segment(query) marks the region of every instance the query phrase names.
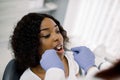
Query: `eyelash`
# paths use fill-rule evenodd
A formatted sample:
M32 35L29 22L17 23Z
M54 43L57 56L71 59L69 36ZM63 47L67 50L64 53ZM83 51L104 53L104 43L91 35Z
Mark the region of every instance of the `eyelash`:
M49 34L45 36L43 36L41 37L48 38L50 37L50 34ZM56 30L56 33L59 34L61 32L58 30Z
M47 35L42 37L46 38L49 38L50 36L50 34Z

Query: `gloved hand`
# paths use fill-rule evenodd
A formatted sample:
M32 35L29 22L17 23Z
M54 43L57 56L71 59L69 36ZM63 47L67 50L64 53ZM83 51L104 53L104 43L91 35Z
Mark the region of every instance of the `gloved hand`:
M47 71L49 69L54 67L55 68L59 68L63 70L64 70L64 66L62 62L58 56L55 50L53 49L49 49L51 50L47 50L44 52L40 61L40 63L43 69Z
M73 51L74 58L75 60L78 64L85 72L86 74L88 70L88 69L93 66L95 66L95 57L92 51L88 48L84 46L79 46L81 47L75 47L70 49Z

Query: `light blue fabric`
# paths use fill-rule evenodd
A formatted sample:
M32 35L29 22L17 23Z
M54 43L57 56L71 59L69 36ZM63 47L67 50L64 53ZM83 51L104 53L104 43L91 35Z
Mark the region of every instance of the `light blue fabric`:
M45 71L46 69L46 71L51 68L59 68L63 70L64 70L64 66L57 54L55 50L53 49L49 49L51 50L46 50L43 54L41 60L40 59L40 64Z
M95 65L95 57L92 51L88 48L84 46L79 46L81 47L75 47L70 49L73 51L74 58L79 65L85 72L86 74L89 68Z

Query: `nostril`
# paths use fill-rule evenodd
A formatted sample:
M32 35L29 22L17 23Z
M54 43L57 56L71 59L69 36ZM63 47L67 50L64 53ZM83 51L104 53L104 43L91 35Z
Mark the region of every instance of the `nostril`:
M59 41L59 39L57 38L55 39L53 40L55 41Z
M54 41L58 41L59 39L59 37L57 36L55 36L53 37Z

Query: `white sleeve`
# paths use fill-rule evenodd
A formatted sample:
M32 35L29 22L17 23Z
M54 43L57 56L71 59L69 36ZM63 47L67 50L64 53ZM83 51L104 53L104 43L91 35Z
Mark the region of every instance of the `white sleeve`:
M111 66L112 66L112 64L106 61L99 66L100 68L100 70L96 67L91 67L88 71L85 77L85 80L91 80L89 79L94 80L100 80L102 79L98 79L94 77L95 75L96 74L100 71L107 69L108 68Z
M64 71L62 69L56 68L51 68L49 69L48 69L45 76L45 80L66 80L65 77Z
M94 75L98 72L99 72L98 68L96 67L91 67L88 71L86 75L87 80L88 79L92 77L94 77Z

